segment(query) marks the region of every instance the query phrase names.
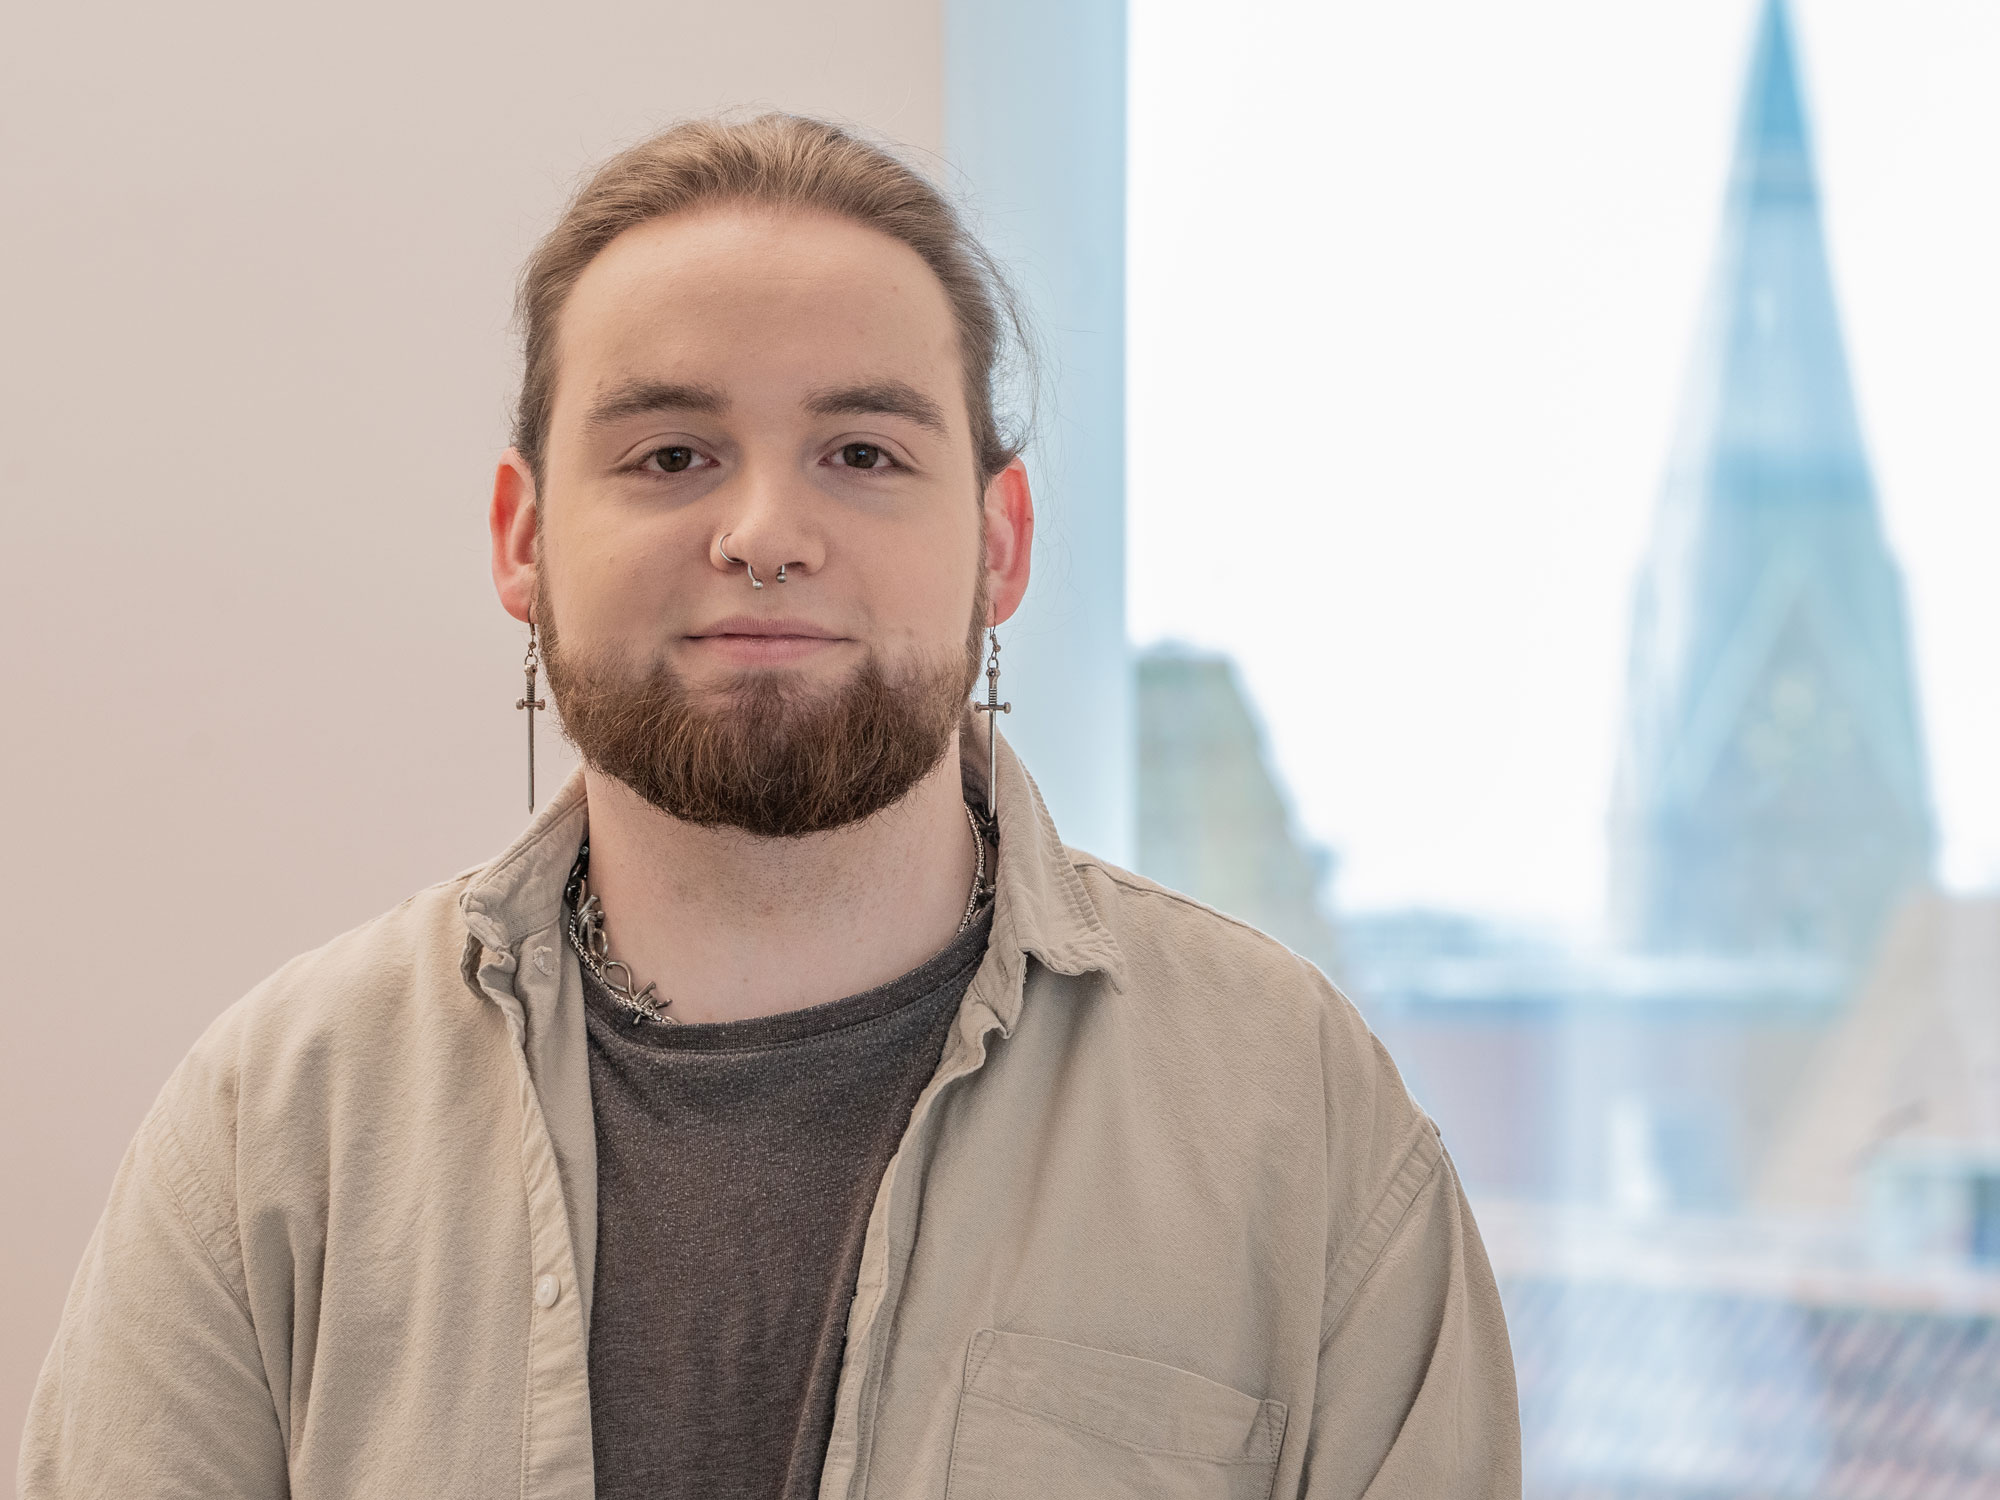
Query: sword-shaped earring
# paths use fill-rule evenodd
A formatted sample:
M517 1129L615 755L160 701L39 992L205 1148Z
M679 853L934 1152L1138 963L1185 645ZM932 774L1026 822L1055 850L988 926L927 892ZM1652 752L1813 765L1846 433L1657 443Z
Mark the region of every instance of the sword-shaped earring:
M535 623L531 617L529 642L524 660L525 695L516 705L516 710L527 710L527 739L528 807L532 814L535 805L535 713L546 709L546 702L537 696L537 682L539 667L538 637Z
M1011 702L1000 702L998 693L1000 648L995 628L989 625L989 653L986 664L987 697L984 703L975 701L972 706L975 711L986 714L989 734L989 791L987 807L987 823L997 844L998 831L997 808L997 714L1011 712Z

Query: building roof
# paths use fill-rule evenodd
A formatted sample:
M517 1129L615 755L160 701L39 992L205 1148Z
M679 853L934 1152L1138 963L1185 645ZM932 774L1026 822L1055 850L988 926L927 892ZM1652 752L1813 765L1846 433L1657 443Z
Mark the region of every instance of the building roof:
M1771 1207L1829 1210L1860 1206L1865 1177L1884 1150L1926 1145L1972 1155L2000 1151L2000 898L1955 897L1929 891L1904 903L1853 1002L1816 1054L1778 1130L1756 1197Z
M1777 1500L1861 1500L2000 1496L2000 1272L1969 1263L1948 1267L1883 1263L1852 1221L1805 1215L1623 1215L1605 1210L1488 1199L1477 1204L1478 1220L1501 1286L1519 1381L1527 1494L1533 1500Z
M1534 1500L1809 1497L1813 1500L1989 1500L2000 1492L2000 1321L1989 1315L1802 1303L1722 1291L1540 1278L1502 1282L1520 1387L1526 1492Z

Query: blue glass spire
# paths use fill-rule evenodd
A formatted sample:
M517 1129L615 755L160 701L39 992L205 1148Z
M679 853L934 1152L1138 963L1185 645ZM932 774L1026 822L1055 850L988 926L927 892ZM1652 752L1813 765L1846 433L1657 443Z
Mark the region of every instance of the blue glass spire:
M1625 740L1612 819L1612 910L1625 937L1651 949L1733 952L1800 948L1855 957L1865 954L1890 904L1930 871L1934 839L1899 577L1882 532L1825 251L1818 186L1790 16L1784 0L1763 0L1712 277L1635 604Z

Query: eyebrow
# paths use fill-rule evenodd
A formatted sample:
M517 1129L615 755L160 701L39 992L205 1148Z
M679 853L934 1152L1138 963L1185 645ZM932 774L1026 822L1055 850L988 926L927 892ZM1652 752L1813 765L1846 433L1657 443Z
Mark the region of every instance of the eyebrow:
M638 380L613 387L600 394L588 413L587 424L592 427L609 426L631 417L669 410L682 410L718 415L726 411L729 404L727 396L715 387L698 384Z
M941 437L949 437L949 429L943 409L931 398L904 382L892 379L847 386L827 388L814 392L806 401L806 409L814 415L893 415L905 418Z

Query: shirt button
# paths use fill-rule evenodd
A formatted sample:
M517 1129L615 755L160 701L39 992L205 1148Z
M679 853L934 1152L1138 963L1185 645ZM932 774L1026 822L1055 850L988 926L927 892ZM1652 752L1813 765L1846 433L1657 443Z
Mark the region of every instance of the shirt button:
M534 1288L534 1300L538 1306L545 1309L553 1306L559 1299L562 1285L556 1276L544 1274L536 1282Z

